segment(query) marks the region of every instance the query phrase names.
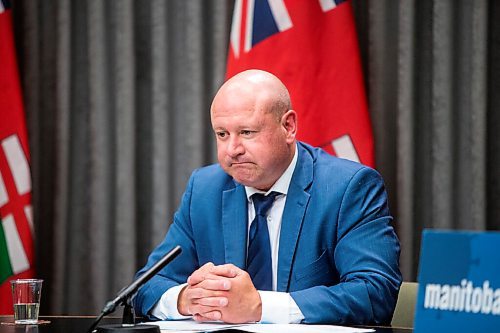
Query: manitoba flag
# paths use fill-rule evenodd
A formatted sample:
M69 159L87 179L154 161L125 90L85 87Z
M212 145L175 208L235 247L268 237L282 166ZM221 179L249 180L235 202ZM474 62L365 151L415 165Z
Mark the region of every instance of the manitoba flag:
M290 91L293 107L298 114L298 139L320 147L335 155L357 161L370 166L374 166L373 140L372 131L367 106L352 8L350 1L334 0L236 0L232 24L227 69L227 78L247 69L261 69L272 73L281 79Z
M0 222L0 314L13 314L11 290L9 281L12 279L32 277L34 273L33 266L33 232L31 198L31 184L27 135L14 47L11 15L7 1L0 0Z

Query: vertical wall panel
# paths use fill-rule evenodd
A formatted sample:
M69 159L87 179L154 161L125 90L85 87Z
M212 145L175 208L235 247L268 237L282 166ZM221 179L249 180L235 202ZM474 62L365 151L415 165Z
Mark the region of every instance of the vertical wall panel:
M486 128L487 114L487 96L495 91L486 84L486 63L488 31L496 24L488 19L488 1L429 1L355 1L360 41L368 41L368 45L360 46L368 53L363 57L366 62L370 110L374 126L377 162L377 167L386 181L397 230L402 242L401 265L405 279L415 279L417 271L421 232L425 228L472 229L484 230L488 224L486 203L495 199L486 196L488 185L485 162L499 157L487 156Z
M392 210L397 217L396 224L398 228L398 234L400 239L403 256L400 262L400 267L404 275L404 279L410 279L416 268L415 253L414 225L415 221L414 210L415 190L415 180L413 176L415 169L415 148L414 144L415 138L415 73L415 1L400 2L398 14L399 18L398 54L397 89L397 127L395 139L397 143L397 150L395 163L396 169L396 187L392 189L397 193L398 203L397 210Z

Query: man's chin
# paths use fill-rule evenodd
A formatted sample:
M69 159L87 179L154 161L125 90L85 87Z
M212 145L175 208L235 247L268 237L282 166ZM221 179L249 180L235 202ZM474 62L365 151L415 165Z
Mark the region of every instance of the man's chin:
M249 174L244 174L236 172L233 172L231 175L235 181L245 186L254 187L258 180L253 176L247 175Z
M241 177L233 176L233 179L237 182L245 186L254 187L254 185L255 181L253 179L249 179L245 177Z
M263 191L267 191L270 187L270 186L265 185L262 183L260 178L242 178L234 177L233 175L233 179L240 184L244 186L252 187L259 190Z

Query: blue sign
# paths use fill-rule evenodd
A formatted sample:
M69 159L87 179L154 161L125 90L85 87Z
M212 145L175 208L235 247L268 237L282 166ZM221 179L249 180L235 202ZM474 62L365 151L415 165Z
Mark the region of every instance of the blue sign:
M440 332L500 332L500 232L477 232L424 230L422 240L419 274L418 280L419 284L415 322L415 332Z

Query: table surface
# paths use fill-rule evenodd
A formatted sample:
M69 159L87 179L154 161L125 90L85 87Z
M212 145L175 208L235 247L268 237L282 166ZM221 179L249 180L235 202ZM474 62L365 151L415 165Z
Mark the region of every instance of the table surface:
M35 325L13 325L13 316L0 316L0 333L64 333L70 332L75 333L86 333L88 329L92 324L97 317L85 316L40 316L40 320L50 321L50 323ZM378 333L412 333L413 329L384 327L369 327L374 329ZM117 324L121 323L121 318L115 317L110 318L103 318L99 324Z

